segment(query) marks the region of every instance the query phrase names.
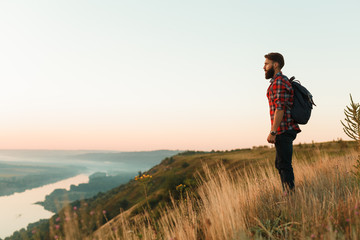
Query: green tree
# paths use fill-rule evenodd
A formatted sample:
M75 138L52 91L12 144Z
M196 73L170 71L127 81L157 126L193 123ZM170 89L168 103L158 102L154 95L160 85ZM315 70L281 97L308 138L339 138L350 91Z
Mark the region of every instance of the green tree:
M344 109L345 119L345 124L342 120L341 122L344 128L343 129L346 134L352 139L358 142L358 153L359 153L357 161L355 165L354 166L356 170L354 173L360 180L360 104L358 103L354 103L351 95L350 93L350 98L351 102L350 106L346 106L345 111Z
M346 106L346 108L344 111L346 117L345 119L345 123L341 121L341 122L344 127L344 132L351 138L356 141L360 144L360 104L358 103L354 103L351 94L350 95L351 102L350 106Z

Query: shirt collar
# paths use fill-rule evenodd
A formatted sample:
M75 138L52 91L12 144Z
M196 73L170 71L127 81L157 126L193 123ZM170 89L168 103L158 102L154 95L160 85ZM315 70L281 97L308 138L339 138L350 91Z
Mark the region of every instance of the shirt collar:
M274 78L271 78L270 83L273 83L274 81L277 77L282 75L282 72L281 71L277 73Z

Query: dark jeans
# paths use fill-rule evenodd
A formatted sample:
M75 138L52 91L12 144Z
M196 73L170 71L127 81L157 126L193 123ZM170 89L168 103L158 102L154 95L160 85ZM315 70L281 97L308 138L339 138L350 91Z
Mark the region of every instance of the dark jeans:
M297 133L295 130L288 130L281 134L276 136L275 144L276 152L275 166L278 170L281 178L282 186L284 191L289 190L294 190L295 185L294 180L294 175L292 165L293 143L296 137Z

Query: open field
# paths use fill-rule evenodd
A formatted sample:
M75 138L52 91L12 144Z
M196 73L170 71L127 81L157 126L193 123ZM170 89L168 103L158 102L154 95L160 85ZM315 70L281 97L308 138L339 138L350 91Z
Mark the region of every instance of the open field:
M344 156L336 156L332 157L318 151L318 157L311 160L298 159L294 168L297 186L295 195L289 196L283 195L278 175L270 162L260 168L251 166L232 174L222 165L212 169L204 165L204 175L199 178L199 186L196 197L189 193L184 199L173 201L171 205L162 209L161 215L156 222L152 220L152 212L148 211L144 214L136 216L131 221L126 217L127 213L125 212L101 228L95 233L96 239L357 239L360 234L360 179L355 179L351 172L357 156L357 152L350 152Z
M296 182L296 194L289 196L283 194L278 174L273 165L275 149L265 147L258 147L221 152L206 153L202 152L185 152L165 159L158 165L143 174L144 178L132 181L97 197L80 202L75 202L48 221L40 224L29 226L27 231L19 231L10 239L96 239L100 240L115 239L265 239L353 239L360 234L359 206L360 202L360 181L352 173L357 158L356 143L338 140L324 143L302 144L295 146L294 167Z

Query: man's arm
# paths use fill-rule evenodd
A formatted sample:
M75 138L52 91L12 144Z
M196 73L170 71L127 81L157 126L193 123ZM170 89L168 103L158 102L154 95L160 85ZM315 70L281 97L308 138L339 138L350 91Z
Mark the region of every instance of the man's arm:
M279 127L284 115L284 110L276 109L275 111L273 124L271 128L271 131L275 131L276 132Z
M271 127L271 131L277 132L277 130L279 127L284 115L284 110L276 109L274 114L274 118L273 125ZM268 135L267 141L270 143L275 143L275 138L277 137L270 134Z

